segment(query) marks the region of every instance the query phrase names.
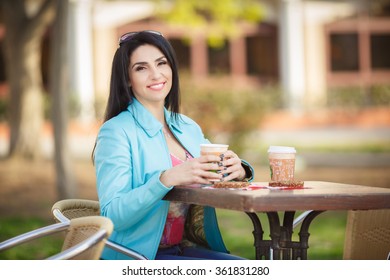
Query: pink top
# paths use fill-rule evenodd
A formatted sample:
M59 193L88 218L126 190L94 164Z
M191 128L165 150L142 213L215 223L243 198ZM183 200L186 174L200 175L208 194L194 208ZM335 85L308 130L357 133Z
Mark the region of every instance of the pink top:
M170 205L164 229L160 243L160 247L167 247L179 244L183 237L185 221L188 210L189 205L184 203L176 202L171 202ZM180 164L184 162L172 154L170 154L172 163L173 167ZM191 158L191 155L186 151L186 159Z

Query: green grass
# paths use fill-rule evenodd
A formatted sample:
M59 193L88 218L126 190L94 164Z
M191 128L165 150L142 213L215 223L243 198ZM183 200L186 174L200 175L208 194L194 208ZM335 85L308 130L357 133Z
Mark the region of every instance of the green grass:
M309 145L302 146L298 146L299 151L308 152L321 152L352 153L386 153L390 152L390 144L387 140L382 142L368 143L358 143L354 144L350 143L346 144L336 144L332 143L332 145L327 145L323 144L321 145L307 146Z
M346 217L346 212L341 212L333 211L323 213L316 217L312 223L309 231L311 235L309 239L309 243L308 258L314 260L333 260L342 259L344 236ZM234 211L217 209L217 213L219 221L219 225L225 242L231 253L237 255L250 259L255 259L254 242L252 233L253 227L250 219L245 213ZM39 240L20 245L15 248L0 252L0 259L7 260L28 260L43 259L60 251L63 239L62 235L57 234L52 236L41 238ZM34 229L45 226L50 224L50 221L36 218L6 218L0 217L0 241L4 240ZM267 219L265 214L261 213L260 216L264 232L264 239L268 239L269 233L269 229ZM297 240L297 231L294 234L294 240Z
M63 236L60 232L52 235L40 238L14 247L4 251L0 252L0 260L35 260L44 259L61 251L63 240ZM38 218L30 218L12 217L6 218L0 217L0 241L2 241L32 230L49 225L49 222Z
M310 236L309 241L308 259L317 260L338 260L342 259L344 242L344 238L346 219L346 212L333 211L322 213L314 219L309 229ZM249 217L244 213L234 211L218 209L219 225L226 245L232 254L238 255L250 259L255 259L254 242L252 233L253 226ZM269 225L265 214L261 213L259 215L263 228L264 232L263 239L269 239ZM293 240L298 240L299 227L293 235Z

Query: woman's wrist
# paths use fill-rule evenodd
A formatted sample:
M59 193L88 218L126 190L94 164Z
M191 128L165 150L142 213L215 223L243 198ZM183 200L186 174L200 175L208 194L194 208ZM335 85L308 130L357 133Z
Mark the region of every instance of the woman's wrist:
M169 181L169 175L168 177L167 171L170 171L168 170L163 170L160 174L160 178L159 178L161 183L166 187L168 188L173 185Z

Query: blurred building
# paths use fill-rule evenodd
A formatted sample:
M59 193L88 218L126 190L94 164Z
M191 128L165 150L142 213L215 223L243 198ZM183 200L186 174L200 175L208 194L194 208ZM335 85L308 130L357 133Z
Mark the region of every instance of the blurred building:
M209 77L214 74L231 76L231 81L240 81L246 84L280 83L285 91L291 107L323 105L326 101L327 88L334 86L351 86L368 87L374 84L387 83L390 79L390 19L383 9L374 14L368 7L369 1L324 1L302 0L280 0L278 1L262 1L265 8L265 18L258 25L248 24L241 27L242 35L238 38L229 42L221 49L214 49L208 46L204 34L195 33L191 35L190 45L181 40L188 35L188 31L164 25L153 17L153 5L144 2L140 3L118 2L112 5L103 1L97 3L95 7L95 27L94 31L95 45L100 47L95 52L96 69L100 71L99 77L100 85L96 85L97 92L107 92L107 79L111 56L117 46L117 38L122 34L129 31L148 29L160 30L172 43L177 52L182 70L189 71L194 79ZM104 42L105 50L99 42Z
M227 77L231 84L261 86L271 84L280 84L285 94L288 107L296 111L326 104L328 88L346 86L369 87L376 84L390 84L390 1L316 0L262 0L266 15L260 23L241 25L241 35L233 40L227 40L223 48L215 49L208 46L205 34L201 32L193 33L183 28L168 26L155 17L153 1L132 1L72 0L70 33L72 40L70 47L72 74L73 91L78 93L83 104L87 103L92 104L101 100L105 102L109 89L109 80L113 55L118 46L118 39L124 32L148 29L159 30L170 40L177 53L181 71L190 73L192 79L204 82L213 77ZM6 89L3 60L0 55L0 97ZM44 77L48 71L47 50L43 58L43 71ZM44 40L43 49L47 48L50 38ZM0 45L3 32L0 25ZM85 112L93 112L86 108Z

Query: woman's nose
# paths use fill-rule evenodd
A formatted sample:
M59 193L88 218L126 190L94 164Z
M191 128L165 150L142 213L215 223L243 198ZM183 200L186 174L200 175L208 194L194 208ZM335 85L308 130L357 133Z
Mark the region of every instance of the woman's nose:
M151 72L150 74L152 79L157 79L161 77L161 73L157 67L153 67L151 68Z

